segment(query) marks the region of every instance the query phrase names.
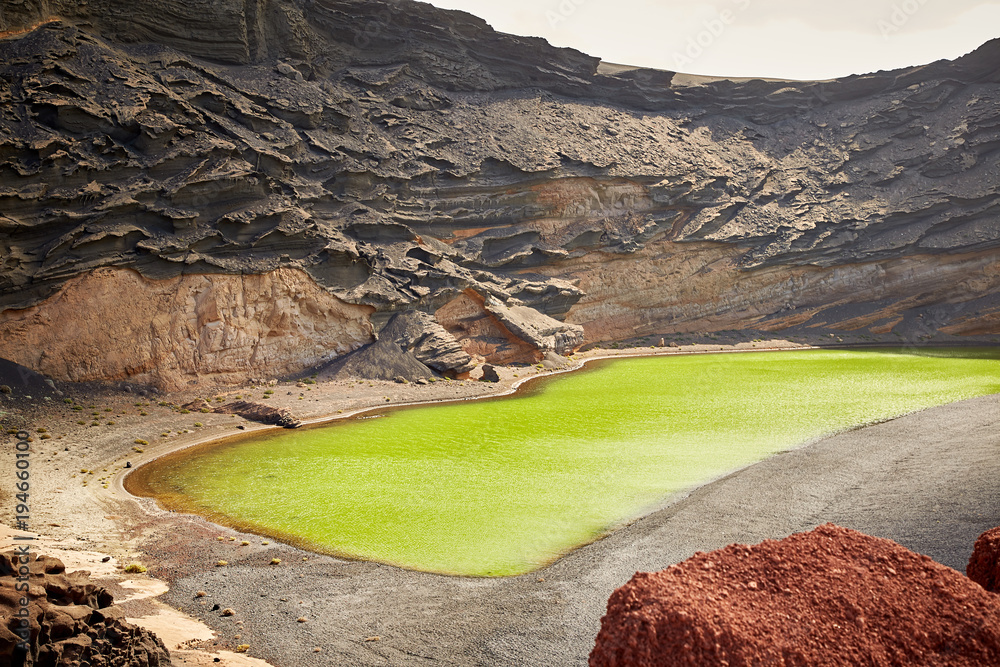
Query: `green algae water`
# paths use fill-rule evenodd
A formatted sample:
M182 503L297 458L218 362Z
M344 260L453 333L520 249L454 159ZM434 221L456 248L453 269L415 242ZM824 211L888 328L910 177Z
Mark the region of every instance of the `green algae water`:
M163 458L130 475L128 488L137 494L155 496L168 508L201 514L217 522L283 539L313 550L433 572L479 576L513 575L535 569L623 523L661 505L670 495L827 434L957 400L1000 392L1000 351L989 349L927 349L918 351L808 351L635 358L603 362L583 371L547 379L512 397L379 412L323 427L276 433L258 439L212 446Z

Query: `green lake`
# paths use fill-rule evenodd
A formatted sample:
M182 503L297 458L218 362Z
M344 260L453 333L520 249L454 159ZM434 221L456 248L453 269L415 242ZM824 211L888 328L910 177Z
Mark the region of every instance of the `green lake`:
M979 348L916 350L818 350L633 358L593 364L586 370L541 380L511 397L376 412L317 428L275 432L259 438L198 448L159 459L130 475L127 486L132 493L156 497L164 507L199 514L219 523L281 539L315 551L434 572L476 576L512 575L534 570L611 530L662 505L673 494L824 435L962 399L1000 392L1000 350Z

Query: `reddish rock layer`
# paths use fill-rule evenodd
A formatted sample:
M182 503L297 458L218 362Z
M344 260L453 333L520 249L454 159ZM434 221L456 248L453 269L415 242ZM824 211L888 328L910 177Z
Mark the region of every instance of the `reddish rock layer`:
M1000 526L982 534L977 540L967 568L967 575L973 581L979 584L988 591L995 593L1000 593Z
M590 661L590 666L777 665L922 665L975 666L1000 664L1000 600L951 569L889 541L828 524L811 531L754 546L733 545L711 553L699 553L684 562L657 573L640 573L612 595Z
M467 353L487 360L494 364L533 363L542 360L543 354L539 348L520 338L513 333L493 314L486 309L484 298L473 290L467 290L436 311L435 316L445 329L457 339Z

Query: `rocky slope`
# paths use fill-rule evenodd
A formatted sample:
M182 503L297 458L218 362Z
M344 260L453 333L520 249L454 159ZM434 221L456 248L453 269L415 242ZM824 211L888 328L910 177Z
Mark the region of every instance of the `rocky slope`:
M959 60L824 82L709 79L605 64L578 52L496 32L475 17L405 0L233 0L93 1L26 0L0 13L0 337L21 341L0 355L61 379L133 377L166 387L301 371L369 341L394 312L416 310L432 314L475 358L501 363L538 360L544 351L521 324L556 348L664 332L807 327L898 332L903 335L996 333L1000 314L1000 198L1000 39ZM290 296L271 315L290 324L275 336L248 317L205 321L197 306L204 290L225 293L220 309L238 309L247 275L267 285L283 285L293 273L311 308ZM150 328L148 309L102 307L98 294L169 309L178 324ZM86 305L62 306L82 281L94 295ZM79 348L106 350L82 369Z

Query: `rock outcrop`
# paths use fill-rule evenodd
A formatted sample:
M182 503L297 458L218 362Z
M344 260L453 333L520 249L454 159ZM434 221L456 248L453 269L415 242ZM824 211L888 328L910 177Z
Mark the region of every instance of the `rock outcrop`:
M358 377L377 380L395 380L402 379L410 382L432 379L436 374L452 378L467 378L475 365L472 358L452 335L448 332L429 315L416 311L395 314L379 333L377 341L329 364L323 371L325 376L337 378Z
M984 589L993 593L1000 593L1000 527L984 532L976 542L966 570L967 576L973 581L981 585Z
M13 553L0 554L0 664L21 667L57 665L105 665L111 667L167 667L171 664L169 654L162 641L150 632L127 623L108 590L91 582L88 572L67 573L62 562L52 557L40 557L25 564ZM22 576L28 585L27 592L16 587L22 583ZM27 598L27 608L21 605L22 598ZM27 644L27 652L18 647ZM22 633L27 630L27 641ZM26 577L20 570L26 568Z
M431 312L470 354L495 364L530 359L588 342L671 332L812 327L918 335L995 333L1000 322L1000 180L1000 39L958 60L821 82L713 79L615 65L535 39L499 34L471 15L406 0L312 0L308 2L176 0L23 0L0 15L0 334L16 328L23 341L47 342L43 320L24 318L25 309L41 308L71 329L76 323L57 307L63 291L104 271L132 270L148 281L213 281L298 271L314 283L301 289L339 299L343 333L310 340L312 325L279 337L258 375L304 368L357 347L359 323L376 327L398 311ZM60 340L45 357L25 351L11 359L60 379L152 377L150 354L129 349L132 331L110 342L86 326L74 344L106 351L85 364ZM170 326L156 333L171 386L196 378L238 381L250 334L194 363L190 333Z
M659 573L640 573L612 595L590 661L591 667L630 666L636 667L700 665L806 665L813 666L870 664L976 666L1000 663L1000 599L952 570L889 541L828 524L812 531L753 546L734 545L709 553L700 553Z
M236 401L216 408L212 411L219 414L235 414L247 420L269 425L273 425L291 429L301 427L301 422L289 410L276 408L260 403L244 401Z
M533 363L542 359L547 352L570 353L584 343L584 330L581 326L564 323L524 305L505 304L491 296L483 297L470 288L437 310L434 315L448 331L461 342L464 349L481 358L497 364Z
M150 384L164 390L179 390L197 382L236 383L261 375L289 377L371 341L370 307L347 304L320 287L302 270L283 268L257 275L196 274L156 280L124 268L101 268L69 280L56 295L28 309L4 311L0 324L3 352L11 360L55 378L74 381L123 380Z
M396 314L379 333L379 341L396 344L403 350L412 353L415 358L430 369L453 378L466 376L475 366L472 358L453 336L449 333L429 315L418 311Z

